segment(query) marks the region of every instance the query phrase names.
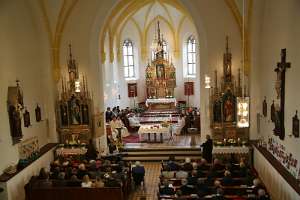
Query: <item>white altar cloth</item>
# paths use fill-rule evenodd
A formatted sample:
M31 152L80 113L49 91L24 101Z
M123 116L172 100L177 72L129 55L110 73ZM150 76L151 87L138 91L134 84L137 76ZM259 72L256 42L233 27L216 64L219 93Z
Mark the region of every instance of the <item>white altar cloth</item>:
M146 106L149 107L149 104L165 104L174 103L175 107L177 104L176 98L158 98L156 99L147 99L145 103Z
M163 139L166 138L170 138L171 136L171 130L170 126L166 127L164 127L159 124L152 124L150 125L141 125L138 131L140 141L142 141L143 138L145 134L157 134L157 137L160 137L160 134L162 134Z
M249 147L245 146L238 146L240 147L232 146L221 146L223 147L218 146L214 146L213 150L213 154L247 154L249 151Z

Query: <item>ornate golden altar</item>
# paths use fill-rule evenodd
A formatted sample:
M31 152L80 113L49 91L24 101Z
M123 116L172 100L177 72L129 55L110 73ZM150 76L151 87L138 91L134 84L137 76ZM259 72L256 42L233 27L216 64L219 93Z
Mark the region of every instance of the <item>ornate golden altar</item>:
M172 62L166 57L166 53L163 47L163 39L160 33L159 21L157 27L156 46L154 52L154 57L152 61L147 65L146 70L146 83L147 99L153 99L174 98L174 90L176 86L176 70Z
M242 96L242 90L240 70L239 68L237 77L232 76L232 55L229 48L228 43L228 35L226 38L226 50L223 56L223 77L221 77L220 85L218 84L218 80L217 71L215 71L215 81L210 98L210 105L211 121L212 135L214 140L221 141L230 139L234 139L236 141L239 139L246 141L249 139L249 128L239 128L237 125L237 118L236 120L237 112L237 97ZM245 91L247 91L246 84L245 87Z
M59 134L61 143L68 143L72 144L79 143L87 143L92 136L92 101L88 90L87 81L86 77L82 76L82 79L80 80L78 69L75 59L72 57L71 46L70 44L69 49L70 53L68 63L68 70L69 80L67 81L62 77L61 92L60 97L57 102L56 110L57 118L57 130Z

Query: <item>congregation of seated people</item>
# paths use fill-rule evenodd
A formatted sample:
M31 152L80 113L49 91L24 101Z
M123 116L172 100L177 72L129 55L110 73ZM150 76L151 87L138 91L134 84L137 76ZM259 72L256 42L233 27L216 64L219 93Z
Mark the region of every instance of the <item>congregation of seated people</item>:
M247 164L243 157L239 162L223 161L215 158L212 164L208 164L205 159L196 160L192 162L190 158L186 158L184 162L176 162L174 157L171 155L168 161L162 163L162 168L161 172L158 197L161 199L254 199L265 200L269 199L265 187L257 177L254 171Z
M67 160L69 159L61 160L57 159L51 163L49 172L47 172L45 168L41 168L39 175L31 178L30 182L27 185L28 188L33 187L37 188L50 187L73 187L92 188L117 187L122 188L123 191L128 192L125 187L130 187L130 178L128 179L130 175L130 164L124 161L118 156L111 156L103 158L89 161L85 160Z

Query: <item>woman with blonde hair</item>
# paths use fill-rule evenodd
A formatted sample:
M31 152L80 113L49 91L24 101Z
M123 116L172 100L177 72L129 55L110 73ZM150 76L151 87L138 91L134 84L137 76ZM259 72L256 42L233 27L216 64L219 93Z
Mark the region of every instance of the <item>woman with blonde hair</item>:
M101 179L101 178L97 176L95 181L94 186L96 188L100 188L104 187L104 183Z
M90 188L92 185L92 181L91 183L90 179L88 175L84 175L83 178L83 182L81 183L81 187L86 188Z

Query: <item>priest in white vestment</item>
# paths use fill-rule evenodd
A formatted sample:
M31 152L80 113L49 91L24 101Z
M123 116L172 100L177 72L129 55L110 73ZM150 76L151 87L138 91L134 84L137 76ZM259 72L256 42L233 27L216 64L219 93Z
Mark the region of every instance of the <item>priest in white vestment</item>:
M113 117L112 122L111 120L110 125L112 132L113 138L116 139L118 134L118 129L121 130L121 137L125 137L129 136L128 130L127 129L124 125L120 118L121 117Z
M176 123L174 127L173 126L173 131L176 135L180 135L181 133L181 131L185 125L185 119L184 115L180 115L180 117L178 119L177 125Z

